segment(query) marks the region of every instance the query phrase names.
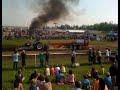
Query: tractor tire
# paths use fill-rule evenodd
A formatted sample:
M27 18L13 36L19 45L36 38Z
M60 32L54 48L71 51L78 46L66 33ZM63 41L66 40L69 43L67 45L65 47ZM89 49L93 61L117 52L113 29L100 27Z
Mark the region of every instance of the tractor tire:
M42 43L38 42L34 45L34 49L36 50L40 50L44 48L43 47Z

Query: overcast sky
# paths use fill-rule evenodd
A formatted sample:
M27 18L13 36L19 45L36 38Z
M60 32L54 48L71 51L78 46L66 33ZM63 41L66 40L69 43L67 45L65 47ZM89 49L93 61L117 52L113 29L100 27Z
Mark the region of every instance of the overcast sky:
M77 25L89 24L89 25L102 22L108 22L112 21L112 22L117 24L118 22L118 0L80 0L78 6L74 7L72 12L75 12L70 14L65 20L61 20L57 21L58 25L64 24ZM31 1L29 0L2 0L2 25L17 26L29 26L33 18L37 16L38 13L34 12L30 7L31 7L29 2ZM48 25L53 25L53 23L48 23Z

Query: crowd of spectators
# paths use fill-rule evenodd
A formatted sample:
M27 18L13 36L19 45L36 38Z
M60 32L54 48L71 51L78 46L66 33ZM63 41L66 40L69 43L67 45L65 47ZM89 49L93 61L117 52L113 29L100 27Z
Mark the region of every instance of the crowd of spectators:
M88 72L87 74L83 74L83 79L79 80L81 79L76 79L76 76L72 70L66 71L66 65L65 67L62 63L62 65L51 66L50 68L50 66L46 66L45 70L43 71L45 72L39 72L36 68L34 71L29 77L29 82L28 80L29 86L29 90L53 90L52 84L55 83L57 84L55 85L73 85L71 86L75 85L75 87L72 87L71 90L83 90L81 89L90 90L117 90L114 88L117 88L118 84L119 84L117 78L118 80L118 75L117 77L118 72L118 68L116 63L115 62L115 58L113 57L110 58L110 63L111 65L109 69L109 71L107 71L104 75L104 77L99 76L101 75L100 70L96 70L96 68L91 68L91 71L88 76ZM15 74L15 77L13 90L25 90L25 88L23 86L25 77L22 73L20 68L18 71L19 72ZM49 76L51 75L53 78L50 79ZM62 72L62 68L64 67L64 69ZM50 70L47 70L48 69ZM66 72L63 72L64 71Z
M83 38L83 33L73 33L62 30L47 29L43 29L45 30L41 30L37 31L37 30L34 32L33 33L38 35L38 37L39 35L41 39L60 39L64 38L69 39L79 39ZM2 37L3 39L7 39L22 38L29 38L28 32L29 33L27 28L21 29L22 28L17 28L13 29L3 28L2 31ZM35 38L35 35L33 35L33 38Z

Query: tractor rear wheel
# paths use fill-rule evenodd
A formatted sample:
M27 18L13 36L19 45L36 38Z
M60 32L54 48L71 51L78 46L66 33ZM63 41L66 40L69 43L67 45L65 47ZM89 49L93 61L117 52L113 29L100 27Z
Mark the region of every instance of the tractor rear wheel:
M36 50L40 50L44 48L43 47L42 43L38 42L34 45L34 49Z

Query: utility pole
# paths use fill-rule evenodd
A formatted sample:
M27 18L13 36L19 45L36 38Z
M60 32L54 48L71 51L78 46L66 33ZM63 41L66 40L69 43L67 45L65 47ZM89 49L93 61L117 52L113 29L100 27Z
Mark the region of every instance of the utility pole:
M55 24L55 29L57 29L57 23L53 23Z

